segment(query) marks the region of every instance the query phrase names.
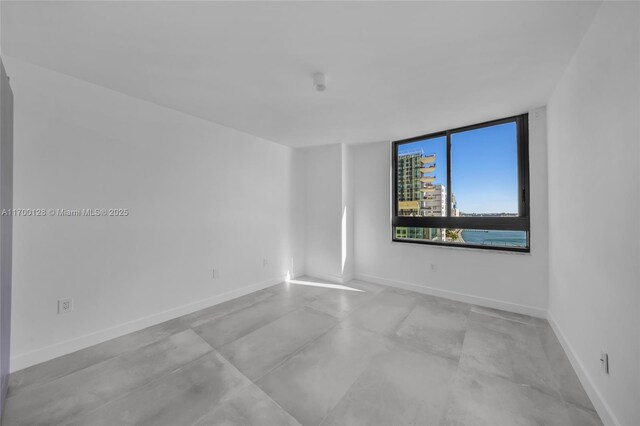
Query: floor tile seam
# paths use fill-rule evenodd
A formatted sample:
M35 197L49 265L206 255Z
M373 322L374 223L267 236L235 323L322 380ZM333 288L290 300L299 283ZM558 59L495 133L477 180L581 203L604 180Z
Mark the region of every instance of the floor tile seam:
M449 411L449 408L455 396L455 386L464 370L465 369L472 370L480 373L481 374L489 374L469 366L465 366L462 362L458 362L454 373L453 373L451 389L446 403L446 407L443 413L443 419L445 419ZM465 337L463 340L463 348L466 337L466 329L465 331ZM460 360L462 360L463 352L461 348L461 353ZM500 376L496 376L500 378Z
M383 333L376 331L368 329L365 327L361 325L354 322L349 322L349 317L345 317L347 318L343 319L344 323L345 324L351 327L353 327L361 331L362 331L374 334L378 337L384 337L388 338L389 336Z
M212 346L215 350L220 351L224 348L235 343L241 339L246 337L271 324L289 315L300 311L304 309L312 309L315 311L331 317L331 318L336 319L336 318L329 314L307 306L303 305L295 309L287 312L287 313L274 319L274 320L263 323L258 327L238 337L234 340L229 342L222 345L217 348ZM198 336L202 338L195 330L194 331Z
M323 295L330 294L331 289L326 289L315 295L308 301L304 302L305 303L301 306L307 306L319 300ZM346 290L337 290L341 292L344 291Z
M409 348L430 356L434 356L445 361L450 361L455 364L452 372L450 381L451 385L444 406L444 410L442 413L441 418L439 423L435 423L436 425L440 425L446 414L452 397L453 397L453 388L458 376L461 364L460 361L462 354L462 350L459 358L452 357L448 357L443 355L428 351L422 348L413 345L413 344L399 340L398 342L402 348L403 344L407 348ZM465 330L465 336L466 334L466 328Z
M363 330L375 333L377 335L382 336L388 338L391 336L395 335L409 315L413 312L417 305L417 301L413 299L405 315L404 313L401 318L397 323L394 328L387 333L381 333L377 331L368 329L355 323L349 323L361 330ZM363 306L355 309L342 319L343 321L348 319L353 314L363 307ZM383 292L377 293L379 294Z
M416 301L416 307L421 307L425 309L431 313L437 314L445 314L463 317L468 321L471 311L470 309L461 309L456 307L454 308L441 303L433 302L426 302ZM438 308L434 309L435 305Z
M340 325L340 321L338 321L330 327L325 331L319 335L312 339L306 342L300 347L287 356L263 374L251 381L257 386L266 393L268 393L260 387L257 382L269 374L277 369L303 350L314 342L321 338Z
M129 349L123 352L100 361L75 370L68 373L51 379L44 382L32 385L11 396L6 398L7 401L12 398L19 396L28 391L33 391L39 387L48 385L54 382L93 368L97 368L102 365L116 360L132 353L136 351L144 349L161 341L165 340L190 329L186 327L186 329L167 335L156 340L151 341L144 345L137 348ZM206 345L213 349L207 342L203 340ZM194 332L200 339L202 339L198 334Z
M148 342L142 346L135 348L131 348L103 359L98 362L90 364L86 366L50 378L45 381L32 384L20 389L17 394L8 395L5 400L8 400L23 393L24 392L50 383L68 376L101 364L123 356L146 347L190 329L186 323L184 328L178 331L176 331ZM77 352L83 351L119 338L145 330L147 328L121 336L79 350L44 362L45 363L67 356L71 355ZM182 318L180 317L176 317L175 319ZM147 327L148 329L155 326Z
M476 373L483 375L497 378L508 382L512 384L521 388L525 388L525 387L533 389L553 399L558 400L562 402L566 402L559 391L557 395L551 394L545 390L536 385L528 383L524 383L517 381L513 378L506 375L495 373L496 372L485 371L472 366L466 365L460 365L460 368L471 370Z
M367 362L367 366L364 368L362 370L348 387L343 393L333 406L329 409L317 426L322 426L326 420L327 420L343 400L348 395L351 390L364 374L364 373L368 371L371 366L372 361L375 356L368 359Z
M338 318L341 322L345 322L347 320L355 313L359 310L363 308L367 305L372 302L379 293L375 294L372 294L372 297L368 300L363 301L362 303L346 313L342 318Z
M256 328L250 328L246 333L242 334L231 341L217 347L210 344L214 349L219 350L227 346L232 344L241 339L271 324L276 321L280 320L286 316L298 311L306 306L303 305L286 311L285 313L265 322L260 323ZM204 339L196 330L192 328L195 333L204 340ZM221 319L222 317L218 318Z
M367 328L363 325L353 322L349 322L347 317L346 319L345 317L345 324L351 327L353 327L359 330L364 332L373 334L377 337L379 337L391 340L393 336L397 335L393 331L389 332L381 332L376 330L372 330Z
M566 404L570 404L580 408L586 411L588 411L597 414L599 418L599 415L595 409L595 407L593 408L586 407L583 405L577 402L570 401L565 398L563 394L560 394L563 400Z
M596 410L595 409L591 409L582 405L581 404L569 401L563 399L563 401L567 407L570 406L574 406L578 408L588 412L594 414L600 418L600 417Z
M81 368L75 369L64 374L56 376L40 382L29 385L21 389L16 393L12 394L8 394L5 400L7 402L16 397L22 395L22 394L46 385L76 373L100 364L118 357L123 354L119 354L102 360L96 363L91 364Z
M199 323L197 325L189 323L185 324L190 328L193 329L209 323L215 321L221 320L229 316L237 313L243 310L254 307L256 305L276 298L276 294L271 293L268 297L264 299L248 305L244 305L239 307L238 308L224 314L207 320ZM191 313L187 315L192 315Z
M460 363L460 359L462 355L462 347L461 349L460 356L457 357L453 356L447 356L440 353L435 352L414 344L407 340L405 340L400 336L395 333L392 337L392 341L402 347L408 348L430 356L435 356L446 360L453 361L458 365ZM465 332L466 335L466 329Z
M291 413L283 407L276 401L265 391L256 384L252 382L251 385L255 386L262 394L271 401L285 413L287 413L291 418L295 420L298 425L302 425L298 419Z
M565 404L570 402L566 400L564 393L561 389L561 385L558 379L558 377L553 368L553 364L545 347L542 341L541 332L542 331L539 327L535 327L535 334L539 344L541 348L550 371L552 375L555 386L556 391L562 400ZM582 404L575 404L573 405L577 405L586 409L592 411L590 408L582 406ZM563 348L563 354L566 358L566 355ZM581 387L583 385L578 381ZM574 368L571 366L572 370Z
M543 352L548 364L550 369L551 367L551 371L554 375L554 379L556 376L555 371L553 371L553 367L552 369L553 364L552 360L545 346L542 342L542 336L540 333L543 331L536 327L536 336L538 337L538 341L539 341L542 348L542 352ZM565 352L564 353L564 348L562 348L562 353L565 358L567 356ZM573 366L570 365L572 370L573 370ZM582 386L582 383L579 384ZM555 332L554 335L555 337Z
M72 417L71 421L66 421L62 424L67 425L71 424L75 421L109 405L110 405L129 397L132 394L146 386L150 386L170 375L190 366L200 361L213 353L216 353L221 356L215 349L211 348L210 350L198 357L180 366L142 383L129 390L115 398L106 401L95 408L78 413Z
M254 383L247 383L241 386L240 386L232 391L222 399L218 402L226 402L237 394L242 390L244 390ZM215 413L221 406L215 406L199 417L194 422L189 425L192 426L199 424L201 420L205 418L211 414Z
M332 314L327 312L321 311L317 308L313 306L310 305L320 299L316 298L311 302L304 306L307 306L311 308L330 315L336 318L341 321L348 317L349 315L359 309L366 304L372 300L375 295L376 294L371 294L371 296L369 299L365 299L356 304L351 310L346 311L344 316L342 317L338 317Z
M570 400L568 400L563 391L559 387L556 389L560 399L567 405L570 404L590 412L598 414L595 408L596 407L592 408L588 407L576 401ZM549 394L540 389L537 389L544 393ZM579 382L580 386L582 386L583 385ZM555 375L554 373L554 377L555 379ZM590 397L589 400L591 402ZM552 396L554 395L549 395Z
M463 363L463 358L466 352L464 349L464 345L468 335L468 326L465 332L465 336L463 340L461 348L460 359L456 373L457 375L463 369L467 369L482 375L485 375L505 380L515 385L519 386L522 385L517 383L507 376L508 375L494 373L492 372L481 370L472 366ZM510 364L510 369L513 373L513 368ZM506 335L504 332L500 334Z
M460 377L462 365L459 361L456 366L455 370L452 375L451 384L451 388L446 402L444 411L442 415L442 420L446 419L450 407L455 396L454 393L456 385ZM462 351L461 356L462 358Z
M411 313L416 309L417 305L417 300L412 300L411 306L410 306L405 315L402 316L401 320L398 321L395 327L391 332L391 335L396 335L398 330L399 330L406 320Z
M67 372L63 374L52 377L45 381L32 384L19 390L18 393L12 394L7 397L7 401L24 393L37 388L78 373L87 369L89 369L122 357L135 351L140 350L158 342L171 337L187 330L191 330L206 343L210 348L215 349L199 335L194 329L196 327L185 321L183 324L184 328L171 333L148 342L141 347L128 349L101 360L98 362ZM251 307L252 305L240 307L226 314L212 319L206 322L217 320L246 308ZM80 350L80 351L88 349L110 341L106 341ZM187 314L169 320L179 320L191 314ZM277 296L274 294L270 294L270 296L263 300L268 300ZM156 326L156 325L139 330L140 331ZM125 335L109 340L114 340ZM273 286L266 288L267 290ZM285 315L291 312L290 310ZM275 286L281 283L279 283L274 285Z
M531 340L526 336L511 332L507 330L504 330L494 326L480 322L474 321L469 318L468 321L469 325L474 325L472 326L480 327L486 330L492 331L501 335L506 336L516 341L523 342ZM537 331L535 331L536 337L537 335Z
M243 373L229 360L222 354L218 352L218 354L234 371L245 379L246 379L247 383L235 389L227 395L226 399L229 399L233 396L237 394L242 390L246 389L251 386L255 386L259 391L263 393L266 397L299 423L298 419L294 417L292 413L291 413L283 407L276 401L264 390L259 386L257 385L256 381L252 380ZM198 421L210 414L216 410L211 410L197 420L194 424L197 424Z
M491 332L495 333L513 340L517 342L525 342L529 341L525 338L520 338L506 331L503 331L491 326L469 320L467 326L467 330L471 326L475 326Z
M340 320L341 319L327 312L325 312L312 306L305 305L300 309L305 309L314 311L323 315L329 316L339 322Z
M234 389L222 398L218 403L224 403L228 402L240 394L244 391L248 390L251 386L255 386L263 395L265 397L286 413L297 421L292 415L279 404L268 395L265 391L261 389L225 358L221 355L229 365L247 380L248 382ZM214 413L223 406L219 405L214 407L198 418L195 422L191 423L191 426L197 425L201 420Z
M518 320L511 318L506 318L501 316L493 315L489 313L481 311L474 310L471 307L470 312L494 318L512 322L529 326L536 326L530 322L526 322Z

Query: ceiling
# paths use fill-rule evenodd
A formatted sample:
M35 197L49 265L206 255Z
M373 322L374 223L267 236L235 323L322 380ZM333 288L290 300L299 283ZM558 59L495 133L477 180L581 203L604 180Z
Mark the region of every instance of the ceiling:
M336 143L357 143L397 139L516 114L545 104L601 3L550 1L532 2L199 2L177 1L121 2L2 2L2 53L78 78L261 137L294 147ZM319 70L326 73L328 89L324 92L313 91L312 75Z

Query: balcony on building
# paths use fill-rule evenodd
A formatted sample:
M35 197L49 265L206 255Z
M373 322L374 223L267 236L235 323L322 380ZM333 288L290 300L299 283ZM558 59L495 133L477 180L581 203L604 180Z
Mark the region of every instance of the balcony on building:
M420 159L423 164L427 164L432 163L435 161L436 157L435 153L430 155L424 156Z

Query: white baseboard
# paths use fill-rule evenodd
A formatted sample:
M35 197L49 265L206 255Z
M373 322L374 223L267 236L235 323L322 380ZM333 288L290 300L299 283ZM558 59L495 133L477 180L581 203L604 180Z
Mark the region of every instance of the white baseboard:
M604 425L609 426L621 425L608 404L596 386L594 382L577 355L572 346L556 322L551 312L547 312L547 317L548 321L566 354L583 387L593 404Z
M541 318L546 318L547 313L546 309L493 299L445 290L403 281L393 280L361 273L355 273L355 279L356 279L403 289L444 298L491 308L513 312Z
M125 323L68 340L29 352L16 355L10 359L10 367L13 372L98 344L172 319L195 312L262 289L275 285L286 280L284 276L256 283L199 301L187 304Z

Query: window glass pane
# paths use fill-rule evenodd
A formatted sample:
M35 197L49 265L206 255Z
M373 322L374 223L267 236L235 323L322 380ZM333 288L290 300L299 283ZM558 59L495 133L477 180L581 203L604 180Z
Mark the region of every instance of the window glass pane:
M502 124L451 134L451 184L454 195L452 199L452 216L518 216L518 169L517 146L517 126L515 122Z
M446 230L438 228L410 227L395 227L395 233L396 239L419 240L437 242L446 242Z
M398 216L446 216L447 190L446 192L447 172L446 149L446 136L398 145L397 150L397 178Z
M407 240L415 240L445 243L454 243L462 245L471 245L488 246L510 248L527 248L527 231L497 230L485 230L430 228L395 227L395 235L396 239Z
M464 230L460 233L462 238L466 244L498 246L503 247L527 247L527 233L524 231L500 230Z

